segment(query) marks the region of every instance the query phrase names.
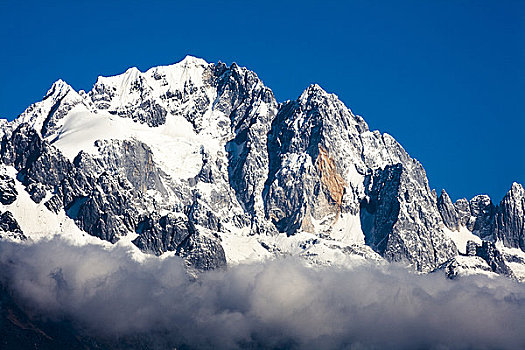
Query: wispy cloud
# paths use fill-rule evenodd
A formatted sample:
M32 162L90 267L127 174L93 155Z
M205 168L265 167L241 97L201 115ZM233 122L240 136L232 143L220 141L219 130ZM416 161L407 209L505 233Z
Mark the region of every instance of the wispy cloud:
M86 331L101 337L111 338L137 334L162 334L163 341L173 346L186 345L197 348L232 349L239 348L364 349L373 348L406 349L489 348L516 349L525 347L525 286L511 280L481 276L466 277L453 281L447 280L442 274L416 275L396 266L363 266L350 270L335 268L308 268L295 259L281 259L255 264L233 266L225 270L202 273L196 280L187 274L181 260L175 257L161 260L155 257L139 263L132 258L130 248L118 245L109 249L94 245L74 246L58 238L29 245L0 242L0 276L26 308L51 318L67 318Z

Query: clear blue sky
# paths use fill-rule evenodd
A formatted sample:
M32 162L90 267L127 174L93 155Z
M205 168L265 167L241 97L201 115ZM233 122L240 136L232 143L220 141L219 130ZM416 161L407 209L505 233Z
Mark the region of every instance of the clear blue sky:
M446 188L453 199L487 193L498 203L513 181L525 182L525 1L250 1L117 1L109 4L104 1L0 1L0 116L12 120L30 104L40 99L55 80L62 78L75 88L89 90L98 75L117 75L133 65L143 70L156 65L174 63L190 53L210 61L236 62L256 72L274 92L278 100L294 99L311 83L319 83L325 90L335 93L356 113L364 116L371 128L390 133L425 166L432 188Z

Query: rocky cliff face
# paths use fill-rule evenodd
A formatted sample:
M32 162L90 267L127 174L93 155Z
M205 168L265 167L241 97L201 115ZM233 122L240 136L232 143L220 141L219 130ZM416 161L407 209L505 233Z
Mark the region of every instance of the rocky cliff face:
M472 238L478 237L482 240L480 245L472 241L467 242L466 251L468 256L476 256L485 261L488 267L478 268L473 268L474 259L467 263L468 258L463 258L463 269L471 270L490 271L520 280L525 280L521 267L525 262L525 258L523 245L524 235L523 223L525 218L524 209L524 193L523 186L517 183L513 183L509 191L496 207L487 195L477 195L469 201L461 199L452 205L450 199L444 190L438 200L438 208L445 224L449 230L458 232L451 232L451 237L464 235L465 230L470 233ZM454 276L461 265L457 259L453 259L444 264L448 267L450 276Z
M467 254L454 257L440 266L437 270L443 270L448 278L454 279L464 274L476 273L491 274L497 274L505 276L509 278L524 281L523 275L516 276L509 265L519 260L519 265L524 263L521 257L511 254L503 254L494 242L484 241L480 245L473 241L467 241Z
M356 167L363 168L361 157L363 147L360 137L360 132L368 129L362 118L354 116L335 96L328 94L316 85L312 85L295 101L284 104L272 124L268 139L269 172L266 179L264 197L266 218L270 219L279 231L292 235L299 230L311 231L328 230L344 214L357 215L359 208L357 191L360 184L352 182L352 176L361 177Z
M458 211L457 207L452 202L449 196L445 190L442 190L441 194L437 202L438 209L442 217L444 223L450 230L455 231L459 231L460 227L466 225L467 221L463 220L459 218L465 216L464 212L467 212L469 208L464 210L460 209ZM463 202L458 202L458 206L461 206Z
M488 195L477 195L469 201L465 199L460 199L453 206L444 189L438 201L438 208L445 224L450 230L457 231L462 227L466 228L474 234L484 240L495 242L499 241L505 246L511 248L519 248L524 251L524 246L525 192L522 185L517 183L513 183L510 189L498 205L496 207Z
M413 158L389 135L370 130L363 118L352 113L340 100L317 85L311 85L295 100L279 104L255 73L236 65L209 64L200 59L188 57L175 65L153 68L143 73L133 68L115 77L99 77L91 92L76 91L63 81L56 82L41 102L34 103L16 120L3 126L0 153L4 169L13 169L15 175L0 177L1 201L6 210L17 202L16 184L20 184L35 204L43 203L50 212L68 217L84 232L110 242L128 239L145 252L159 255L171 251L185 258L188 264L200 269L220 268L229 262L263 258L280 254L297 254L319 263L336 263L343 258L384 259L408 264L420 271L430 271L457 255L457 248L443 228L456 231L465 226L484 239L497 239L509 246L523 248L523 188L517 183L496 209L485 195L453 204L445 191L438 200L430 189L423 166ZM15 217L23 229L25 217Z
M367 242L371 246L383 256L392 261L408 261L415 265L418 270L429 271L458 253L455 246L443 232L441 218L438 211L435 199L431 194L423 172L421 167L414 172L408 172L400 163L375 172L373 176L367 177L367 199L364 203L361 213L363 228Z
M525 252L525 192L523 186L517 183L513 183L511 188L502 200L496 209L494 235L496 239L502 241L504 245L508 247L519 248Z

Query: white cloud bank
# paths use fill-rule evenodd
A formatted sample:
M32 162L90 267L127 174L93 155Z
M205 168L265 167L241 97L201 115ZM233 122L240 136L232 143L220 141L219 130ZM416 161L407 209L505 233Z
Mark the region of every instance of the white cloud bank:
M484 276L466 277L453 281L448 280L441 274L417 275L395 266L363 266L350 270L335 268L307 268L294 259L281 259L258 264L233 266L225 270L205 272L195 281L187 275L180 259L175 257L161 260L154 257L143 262L134 261L130 249L119 245L107 249L97 245L74 246L58 238L29 245L0 242L0 276L26 308L50 318L71 320L76 326L91 334L112 339L133 334L155 334L151 339L162 336L163 344L193 348L234 349L238 348L325 349L478 349L525 349L525 285L503 278L489 278Z

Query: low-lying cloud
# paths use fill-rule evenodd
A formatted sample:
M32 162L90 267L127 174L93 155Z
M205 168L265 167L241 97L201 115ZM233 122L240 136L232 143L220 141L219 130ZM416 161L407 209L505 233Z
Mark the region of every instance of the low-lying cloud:
M447 280L442 274L417 275L395 266L363 266L348 270L337 268L310 268L291 258L230 267L224 270L203 273L195 279L187 274L182 261L176 257L161 260L155 257L138 262L131 258L131 248L117 245L112 248L103 248L97 245L75 246L57 238L30 245L0 242L0 276L26 308L55 319L68 319L88 333L105 338L125 337L134 334L162 334L163 344L196 348L232 349L241 348L356 349L449 349L493 348L504 349L525 348L525 285L503 278L490 278L482 276L464 277L454 281Z

